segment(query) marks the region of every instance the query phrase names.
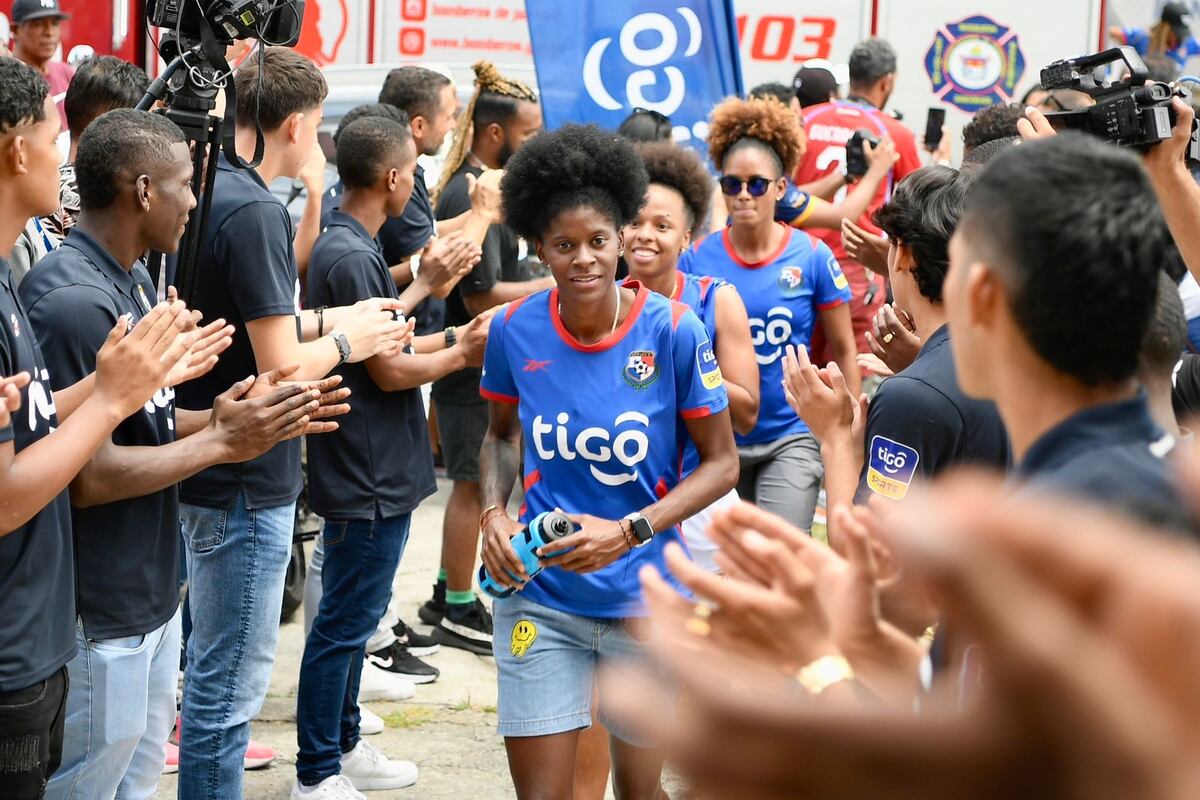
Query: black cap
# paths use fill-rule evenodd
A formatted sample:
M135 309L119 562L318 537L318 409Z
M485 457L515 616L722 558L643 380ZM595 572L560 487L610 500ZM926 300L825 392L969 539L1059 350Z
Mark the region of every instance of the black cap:
M66 14L61 10L58 0L14 0L11 8L10 19L13 24L18 24L42 18L55 17L62 19L69 19L70 15Z
M833 73L827 69L819 67L803 67L795 74L792 84L793 88L802 108L828 102L835 93L838 85Z
M1170 2L1164 6L1161 16L1161 20L1170 26L1180 44L1186 41L1191 35L1191 23L1190 10L1187 5L1177 2Z

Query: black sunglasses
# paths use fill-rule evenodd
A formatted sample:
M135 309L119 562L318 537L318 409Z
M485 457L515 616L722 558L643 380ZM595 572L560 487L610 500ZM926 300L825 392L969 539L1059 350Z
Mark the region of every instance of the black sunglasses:
M648 109L641 107L635 107L632 113L635 115L648 115L657 123L661 124L670 122L668 117L657 111Z
M753 176L747 181L735 176L725 175L719 178L718 182L724 194L728 196L738 196L745 186L749 193L752 197L761 197L767 193L774 182L773 179L761 176Z

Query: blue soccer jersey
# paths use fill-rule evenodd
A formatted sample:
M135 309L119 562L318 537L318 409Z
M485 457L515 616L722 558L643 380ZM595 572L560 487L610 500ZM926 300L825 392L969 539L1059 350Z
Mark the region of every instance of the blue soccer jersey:
M760 408L756 427L748 434L735 437L739 446L773 442L790 435L805 433L808 429L787 403L782 385L783 375L782 360L787 344L809 348L818 311L833 308L851 301L850 285L828 246L803 231L787 227L777 252L758 263L747 263L737 255L729 238L729 228L705 238L692 253L689 268L692 274L719 278L735 286L745 303L760 373Z
M710 341L716 346L716 296L719 289L727 284L722 280L706 276L696 276L677 272L677 281L669 299L687 306L697 315L704 327ZM689 436L684 451L682 478L688 476L699 464L699 453ZM631 280L627 280L625 285L637 285ZM685 429L684 435L688 437Z
M679 484L681 457L688 440L679 419L706 417L728 408L728 400L708 337L700 320L686 307L633 284L638 293L630 313L616 333L592 345L581 345L565 328L558 315L557 290L539 292L509 306L491 322L480 392L489 401L517 404L524 435L524 504L521 522L556 508L616 521L654 503ZM526 597L546 606L583 617L616 618L643 614L638 570L649 563L665 573L661 555L666 542L680 540L677 529L659 532L650 543L596 572L583 575L556 568L546 568L522 590Z

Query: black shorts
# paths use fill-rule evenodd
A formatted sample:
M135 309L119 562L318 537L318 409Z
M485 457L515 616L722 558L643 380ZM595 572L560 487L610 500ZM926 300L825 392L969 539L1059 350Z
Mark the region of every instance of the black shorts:
M0 783L3 787L3 796L15 800L42 797L46 782L60 766L63 743L66 699L68 687L67 669L63 667L48 679L26 689L0 693Z
M435 400L438 428L443 461L447 476L450 480L479 482L479 461L480 449L488 427L489 412L487 403L456 404L442 402Z

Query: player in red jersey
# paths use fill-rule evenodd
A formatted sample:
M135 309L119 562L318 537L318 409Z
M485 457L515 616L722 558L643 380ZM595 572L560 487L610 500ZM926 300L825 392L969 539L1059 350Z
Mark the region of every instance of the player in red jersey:
M908 174L922 166L914 134L901 123L881 111L890 97L896 81L896 53L888 43L880 39L869 39L856 46L849 59L850 85L848 98L805 108L803 118L809 143L795 175L795 183L801 186L812 183L833 172L844 170L846 143L856 130L865 129L877 138L889 137L894 143L899 156L887 180L881 183L876 196L858 222L861 227L877 235L880 231L870 218L890 197L893 187ZM859 352L868 352L864 337L876 312L885 301L884 276L872 273L845 252L841 230L812 230L833 251L850 283L852 294L851 316ZM812 341L821 363L831 359L819 330Z

